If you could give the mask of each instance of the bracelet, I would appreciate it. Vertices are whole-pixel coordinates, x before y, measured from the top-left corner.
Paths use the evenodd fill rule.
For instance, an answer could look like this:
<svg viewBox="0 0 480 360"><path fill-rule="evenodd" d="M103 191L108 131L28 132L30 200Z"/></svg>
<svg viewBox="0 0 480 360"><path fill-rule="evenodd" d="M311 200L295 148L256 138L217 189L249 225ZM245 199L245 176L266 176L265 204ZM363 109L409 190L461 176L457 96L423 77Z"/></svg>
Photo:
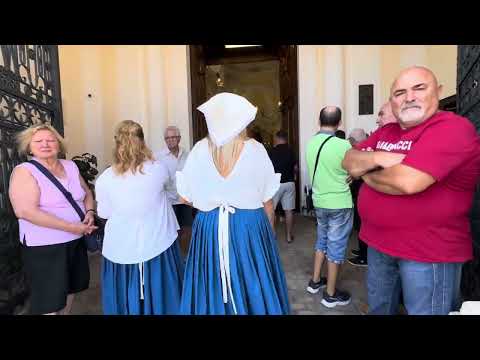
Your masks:
<svg viewBox="0 0 480 360"><path fill-rule="evenodd" d="M93 209L90 209L86 210L85 214L86 214L91 211L92 212L95 214L96 212L97 211Z"/></svg>

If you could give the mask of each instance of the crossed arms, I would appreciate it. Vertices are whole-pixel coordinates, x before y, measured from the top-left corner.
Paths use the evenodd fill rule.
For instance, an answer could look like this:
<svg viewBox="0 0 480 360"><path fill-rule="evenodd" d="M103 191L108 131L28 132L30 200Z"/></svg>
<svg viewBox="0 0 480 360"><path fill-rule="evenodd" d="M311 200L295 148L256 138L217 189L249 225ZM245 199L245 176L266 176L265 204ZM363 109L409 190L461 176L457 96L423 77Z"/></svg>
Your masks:
<svg viewBox="0 0 480 360"><path fill-rule="evenodd" d="M392 195L408 195L422 192L436 181L431 175L401 163L405 156L404 154L393 153L382 151L362 151L354 149L350 149L345 155L342 166L352 177L357 178L361 177L368 185L377 191Z"/></svg>

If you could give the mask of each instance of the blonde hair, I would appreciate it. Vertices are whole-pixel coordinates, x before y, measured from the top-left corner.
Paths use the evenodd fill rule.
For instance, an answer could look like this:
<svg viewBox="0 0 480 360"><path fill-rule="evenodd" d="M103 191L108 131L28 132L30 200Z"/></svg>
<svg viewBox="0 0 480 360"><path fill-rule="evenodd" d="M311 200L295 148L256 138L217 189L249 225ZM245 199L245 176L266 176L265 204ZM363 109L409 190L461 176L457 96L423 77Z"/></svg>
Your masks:
<svg viewBox="0 0 480 360"><path fill-rule="evenodd" d="M215 165L220 174L226 173L230 173L239 157L240 153L243 148L243 143L248 139L247 134L247 130L245 129L232 140L222 146L216 146L208 135L209 149L211 154Z"/></svg>
<svg viewBox="0 0 480 360"><path fill-rule="evenodd" d="M130 120L125 120L118 125L115 132L115 144L113 154L113 170L118 174L123 174L129 170L134 174L138 171L143 175L143 163L148 160L154 160L152 152L145 143L143 129L138 123Z"/></svg>
<svg viewBox="0 0 480 360"><path fill-rule="evenodd" d="M67 150L66 145L64 138L60 135L56 129L49 124L45 123L37 124L31 126L17 134L16 139L18 146L18 150L21 155L30 155L31 153L30 144L34 135L39 131L45 130L49 131L54 135L57 140L59 144L59 153L66 155Z"/></svg>

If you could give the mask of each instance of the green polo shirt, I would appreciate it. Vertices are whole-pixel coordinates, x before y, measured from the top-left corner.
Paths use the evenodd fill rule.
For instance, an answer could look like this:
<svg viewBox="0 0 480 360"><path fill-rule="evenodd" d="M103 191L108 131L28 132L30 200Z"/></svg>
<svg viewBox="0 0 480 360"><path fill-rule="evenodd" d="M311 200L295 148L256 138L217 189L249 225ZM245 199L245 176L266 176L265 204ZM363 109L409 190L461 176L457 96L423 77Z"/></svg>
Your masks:
<svg viewBox="0 0 480 360"><path fill-rule="evenodd" d="M345 154L351 147L349 141L335 137L332 137L324 146L321 151L315 177L315 182L313 185L313 202L315 207L319 208L334 209L353 208L352 198L349 186L347 182L348 173L341 166ZM306 160L309 178L311 183L314 171L315 162L318 151L321 145L330 135L322 132L314 136L308 143L306 149Z"/></svg>

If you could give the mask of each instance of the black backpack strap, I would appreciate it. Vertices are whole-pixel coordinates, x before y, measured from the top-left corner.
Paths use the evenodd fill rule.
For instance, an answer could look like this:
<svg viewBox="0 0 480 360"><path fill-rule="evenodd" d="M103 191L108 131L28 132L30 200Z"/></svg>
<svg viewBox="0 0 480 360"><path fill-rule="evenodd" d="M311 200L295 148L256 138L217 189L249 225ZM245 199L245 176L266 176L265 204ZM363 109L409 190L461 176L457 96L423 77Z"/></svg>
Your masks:
<svg viewBox="0 0 480 360"><path fill-rule="evenodd" d="M313 189L315 175L316 173L318 163L319 159L320 153L323 147L327 141L334 137L334 135L330 135L326 140L324 140L319 149L317 155L315 164L314 171L312 179L312 187Z"/></svg>
<svg viewBox="0 0 480 360"><path fill-rule="evenodd" d="M84 221L85 215L74 199L71 193L67 191L64 187L54 175L46 168L41 164L35 160L30 160L29 163L33 164L41 172L59 189L75 210L80 218L81 221Z"/></svg>

